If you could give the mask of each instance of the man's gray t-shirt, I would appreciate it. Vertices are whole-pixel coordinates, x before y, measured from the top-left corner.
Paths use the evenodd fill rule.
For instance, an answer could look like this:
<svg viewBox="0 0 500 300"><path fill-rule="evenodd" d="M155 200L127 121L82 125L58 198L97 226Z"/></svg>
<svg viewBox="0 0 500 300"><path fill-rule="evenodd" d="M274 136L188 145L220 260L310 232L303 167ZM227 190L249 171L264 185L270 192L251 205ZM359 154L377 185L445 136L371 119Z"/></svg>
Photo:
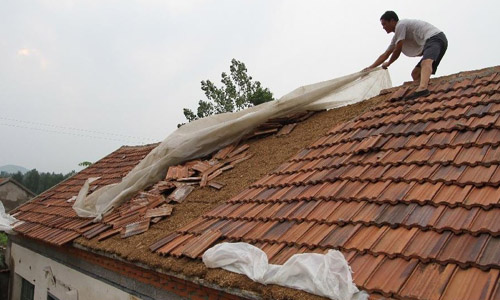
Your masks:
<svg viewBox="0 0 500 300"><path fill-rule="evenodd" d="M397 42L404 40L403 45L402 52L409 57L413 57L422 55L423 48L426 40L442 31L430 24L424 21L418 20L408 19L404 19L398 21L396 25L395 33L389 46L386 50L393 50Z"/></svg>

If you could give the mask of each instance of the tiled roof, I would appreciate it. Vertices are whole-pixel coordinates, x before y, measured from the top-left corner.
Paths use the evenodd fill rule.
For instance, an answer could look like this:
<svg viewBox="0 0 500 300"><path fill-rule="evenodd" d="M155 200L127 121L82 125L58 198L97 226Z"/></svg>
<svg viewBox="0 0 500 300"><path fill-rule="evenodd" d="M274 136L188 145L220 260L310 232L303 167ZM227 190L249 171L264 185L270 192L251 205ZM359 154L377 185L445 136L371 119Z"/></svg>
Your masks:
<svg viewBox="0 0 500 300"><path fill-rule="evenodd" d="M92 223L92 219L78 217L72 207L75 198L85 181L91 177L100 176L98 180L94 181L89 188L91 192L102 186L118 182L152 150L157 144L138 146L131 147L124 146L95 163L89 167L21 206L11 213L16 218L22 222L15 224L15 231L32 238L56 245L61 245L71 241L82 235L87 236L94 236L111 227L113 219L120 214L120 210L116 210L109 216L105 218L106 223Z"/></svg>
<svg viewBox="0 0 500 300"><path fill-rule="evenodd" d="M0 184L3 183L3 182L8 180L8 178L0 178Z"/></svg>
<svg viewBox="0 0 500 300"><path fill-rule="evenodd" d="M151 223L155 224L165 217L170 216L174 208L170 203L181 203L196 186L210 186L218 190L224 186L214 180L215 178L236 165L252 157L247 151L249 147L247 144L240 145L234 144L227 146L215 153L211 160L195 160L176 166L171 166L167 169L165 180L160 181L138 193L108 214L99 222L94 222L92 218L79 218L72 208L77 195L86 179L99 178L90 185L90 194L105 185L117 183L154 148L159 144L145 146L125 147L121 148L79 173L55 187L45 192L33 200L19 207L11 214L21 222L14 224L14 230L26 236L59 246L70 242L81 236L90 239L96 238L99 242L121 232L122 238L146 232L149 228ZM293 128L286 128L291 122L303 122L316 112L302 112L280 118L272 119L256 128L254 132L248 135L246 139L266 136L277 132L282 128L287 130L279 135L289 134Z"/></svg>
<svg viewBox="0 0 500 300"><path fill-rule="evenodd" d="M388 101L350 122L339 125L277 169L222 205L152 245L151 249L163 255L199 258L207 248L220 241L246 241L266 251L271 263L280 264L296 253L312 252L323 253L332 248L341 250L351 265L355 283L362 289L387 297L421 299L500 299L500 293L500 73L494 68L476 74L460 76L432 84L430 95L413 100L402 100L413 89L404 86L394 92Z"/></svg>

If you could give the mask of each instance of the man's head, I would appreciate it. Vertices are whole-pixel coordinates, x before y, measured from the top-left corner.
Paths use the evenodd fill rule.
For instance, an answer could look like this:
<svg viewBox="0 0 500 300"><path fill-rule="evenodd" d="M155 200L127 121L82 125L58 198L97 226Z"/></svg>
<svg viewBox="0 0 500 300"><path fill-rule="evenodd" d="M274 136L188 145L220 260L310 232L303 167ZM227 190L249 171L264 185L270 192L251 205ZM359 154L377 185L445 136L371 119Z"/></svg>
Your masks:
<svg viewBox="0 0 500 300"><path fill-rule="evenodd" d="M394 11L387 11L381 16L380 20L383 28L387 33L394 32L395 30L396 25L399 20L398 16L397 15Z"/></svg>

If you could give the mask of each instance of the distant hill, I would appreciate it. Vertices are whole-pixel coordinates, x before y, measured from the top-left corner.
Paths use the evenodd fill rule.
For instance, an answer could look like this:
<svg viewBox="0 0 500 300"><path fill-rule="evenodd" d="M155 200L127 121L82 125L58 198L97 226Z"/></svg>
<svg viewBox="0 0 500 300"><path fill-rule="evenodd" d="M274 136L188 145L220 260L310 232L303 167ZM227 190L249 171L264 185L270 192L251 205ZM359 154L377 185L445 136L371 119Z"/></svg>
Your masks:
<svg viewBox="0 0 500 300"><path fill-rule="evenodd" d="M19 172L19 171L23 174L24 174L29 171L29 170L23 167L15 165L5 165L0 167L0 172L5 172L13 174Z"/></svg>

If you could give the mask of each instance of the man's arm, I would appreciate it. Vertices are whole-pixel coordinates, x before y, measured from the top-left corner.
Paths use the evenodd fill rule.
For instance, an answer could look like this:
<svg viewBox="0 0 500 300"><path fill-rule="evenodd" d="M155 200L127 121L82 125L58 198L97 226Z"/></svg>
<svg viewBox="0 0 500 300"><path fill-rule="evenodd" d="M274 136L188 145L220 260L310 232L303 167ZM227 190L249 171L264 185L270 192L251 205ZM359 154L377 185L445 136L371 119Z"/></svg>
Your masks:
<svg viewBox="0 0 500 300"><path fill-rule="evenodd" d="M398 58L400 54L402 49L403 41L399 41L395 46L393 49L386 50L383 54L381 54L373 64L362 70L364 71L368 71L382 64L382 67L385 69L391 64ZM386 64L389 62L384 63L391 55L391 59L389 60L390 64Z"/></svg>
<svg viewBox="0 0 500 300"><path fill-rule="evenodd" d="M403 44L403 40L400 40L402 41L397 42L390 58L389 61L386 62L382 64L382 68L387 69L392 63L398 59L401 53Z"/></svg>

